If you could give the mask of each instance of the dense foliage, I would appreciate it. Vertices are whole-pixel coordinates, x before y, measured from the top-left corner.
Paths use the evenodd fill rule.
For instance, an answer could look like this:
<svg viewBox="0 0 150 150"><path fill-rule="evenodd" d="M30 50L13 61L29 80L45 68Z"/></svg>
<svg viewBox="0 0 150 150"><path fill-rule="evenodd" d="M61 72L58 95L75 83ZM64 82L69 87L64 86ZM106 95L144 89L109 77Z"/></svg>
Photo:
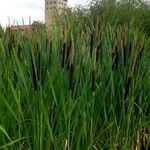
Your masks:
<svg viewBox="0 0 150 150"><path fill-rule="evenodd" d="M150 65L150 38L145 29L146 22L142 26L143 30L136 25L136 16L129 21L122 22L122 9L117 18L119 22L113 22L113 17L107 17L106 12L98 17L95 13L98 13L96 6L100 6L92 4L88 10L82 10L75 11L69 10L59 18L50 30L45 30L44 25L40 26L36 23L32 31L23 31L1 30L0 43L0 149L21 150L31 149L36 150L91 150L96 149L100 150L115 149L119 150L140 149L148 149L150 145L149 137L150 125ZM117 5L113 5L113 9L121 7ZM146 15L143 20L146 20Z"/></svg>
<svg viewBox="0 0 150 150"><path fill-rule="evenodd" d="M88 19L89 19L89 17L95 22L100 19L100 23L103 24L107 24L108 22L112 25L122 25L126 24L126 25L138 28L141 30L143 30L149 37L150 33L150 2L147 0L94 0L90 2L90 7L86 8L77 8L77 13L80 13L81 16L81 13L83 18L83 16Z"/></svg>

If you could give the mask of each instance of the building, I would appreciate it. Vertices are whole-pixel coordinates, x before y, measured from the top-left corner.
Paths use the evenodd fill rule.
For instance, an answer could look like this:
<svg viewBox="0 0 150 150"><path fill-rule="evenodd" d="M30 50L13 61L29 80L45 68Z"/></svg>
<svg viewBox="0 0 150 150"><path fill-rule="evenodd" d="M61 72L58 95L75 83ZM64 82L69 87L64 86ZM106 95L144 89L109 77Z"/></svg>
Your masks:
<svg viewBox="0 0 150 150"><path fill-rule="evenodd" d="M14 26L16 25L12 25L8 28L12 31L31 31L32 29L32 25L18 25Z"/></svg>
<svg viewBox="0 0 150 150"><path fill-rule="evenodd" d="M66 7L67 3L68 0L45 0L45 23L47 27L50 23L51 25L51 22L55 13L55 12L60 13L62 9Z"/></svg>

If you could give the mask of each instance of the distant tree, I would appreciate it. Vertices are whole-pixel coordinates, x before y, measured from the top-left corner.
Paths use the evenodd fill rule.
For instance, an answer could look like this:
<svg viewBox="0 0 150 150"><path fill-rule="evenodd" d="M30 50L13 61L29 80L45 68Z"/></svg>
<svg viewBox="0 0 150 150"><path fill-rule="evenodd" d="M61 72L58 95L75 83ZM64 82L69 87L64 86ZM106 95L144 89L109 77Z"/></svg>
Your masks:
<svg viewBox="0 0 150 150"><path fill-rule="evenodd" d="M2 26L1 25L0 23L0 38L3 36L4 32L4 30Z"/></svg>
<svg viewBox="0 0 150 150"><path fill-rule="evenodd" d="M45 29L45 24L42 22L38 21L34 21L32 24L32 28L34 31L35 27L37 29Z"/></svg>
<svg viewBox="0 0 150 150"><path fill-rule="evenodd" d="M90 9L90 13L89 13L94 23L92 24L96 24L97 20L100 20L100 23L104 23L102 24L108 23L114 25L114 24L118 25L122 25L125 24L130 26L131 25L138 28L142 29L148 35L150 35L150 2L141 0L94 0L91 2Z"/></svg>

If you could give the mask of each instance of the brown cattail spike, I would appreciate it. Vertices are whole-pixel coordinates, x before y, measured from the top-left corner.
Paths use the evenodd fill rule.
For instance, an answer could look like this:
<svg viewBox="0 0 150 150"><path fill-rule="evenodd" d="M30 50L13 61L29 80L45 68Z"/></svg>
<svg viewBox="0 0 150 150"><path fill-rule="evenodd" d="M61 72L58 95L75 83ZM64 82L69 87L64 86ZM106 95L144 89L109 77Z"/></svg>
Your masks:
<svg viewBox="0 0 150 150"><path fill-rule="evenodd" d="M96 75L96 70L93 69L92 74L92 88L91 86L93 93L95 91L95 87Z"/></svg>
<svg viewBox="0 0 150 150"><path fill-rule="evenodd" d="M118 65L118 61L119 57L118 48L115 42L113 40L113 50L112 55L113 63L112 67L113 71L115 69L117 69Z"/></svg>
<svg viewBox="0 0 150 150"><path fill-rule="evenodd" d="M67 69L69 69L70 58L70 54L71 50L72 41L71 39L68 47L67 50L66 58L66 62L65 62L67 65Z"/></svg>
<svg viewBox="0 0 150 150"><path fill-rule="evenodd" d="M94 66L92 72L92 88L91 86L93 92L94 90L95 92L96 84L96 59L97 49L95 47L94 56Z"/></svg>
<svg viewBox="0 0 150 150"><path fill-rule="evenodd" d="M93 49L94 41L94 37L93 33L91 33L90 42L90 55L92 58Z"/></svg>
<svg viewBox="0 0 150 150"><path fill-rule="evenodd" d="M18 56L18 59L21 60L22 58L22 49L21 44L18 44L18 54L17 52Z"/></svg>
<svg viewBox="0 0 150 150"><path fill-rule="evenodd" d="M37 72L34 65L34 62L33 57L31 52L31 65L32 69L31 67L32 75L32 79L34 90L38 91L37 90L38 88L37 77Z"/></svg>
<svg viewBox="0 0 150 150"><path fill-rule="evenodd" d="M62 68L64 68L65 62L66 49L66 43L63 43L62 54Z"/></svg>
<svg viewBox="0 0 150 150"><path fill-rule="evenodd" d="M74 84L74 64L71 64L70 68L70 72L69 83L69 89L72 90L73 90Z"/></svg>
<svg viewBox="0 0 150 150"><path fill-rule="evenodd" d="M130 75L127 80L127 83L125 87L124 98L124 100L126 100L129 94L130 87L132 79L132 77Z"/></svg>
<svg viewBox="0 0 150 150"><path fill-rule="evenodd" d="M63 40L64 38L62 49L62 62L61 65L62 63L62 67L63 69L65 64L66 50L66 29L64 27L63 34Z"/></svg>
<svg viewBox="0 0 150 150"><path fill-rule="evenodd" d="M74 84L73 86L74 82L74 69L75 71L74 67L75 69L74 64L74 40L72 32L71 34L71 53L72 53L71 57L72 55L71 60L70 73L69 87L70 90L73 90Z"/></svg>
<svg viewBox="0 0 150 150"><path fill-rule="evenodd" d="M71 44L71 48L72 54L71 62L73 65L74 62L74 58L75 52L74 48L75 50L74 45L74 38L72 32L71 34L71 42L72 40Z"/></svg>

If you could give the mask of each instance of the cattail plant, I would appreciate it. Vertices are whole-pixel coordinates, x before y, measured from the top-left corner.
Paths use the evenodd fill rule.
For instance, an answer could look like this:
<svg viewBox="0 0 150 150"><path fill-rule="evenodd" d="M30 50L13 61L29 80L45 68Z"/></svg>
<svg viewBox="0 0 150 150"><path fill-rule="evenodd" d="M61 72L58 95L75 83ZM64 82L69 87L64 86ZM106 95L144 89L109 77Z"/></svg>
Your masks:
<svg viewBox="0 0 150 150"><path fill-rule="evenodd" d="M118 26L119 19L117 24L107 23L108 14L102 13L105 18L95 17L95 12L91 12L93 8L86 13L75 10L65 10L64 16L60 14L59 23L51 26L51 30L34 28L31 32L32 36L26 31L19 31L11 33L3 32L0 41L0 137L0 149L8 149L12 150L21 149L37 150L62 149L78 150L103 149L112 149L125 150L137 148L146 150L149 149L149 128L150 124L149 113L150 107L149 103L150 97L150 69L150 38L131 25L124 25ZM4 57L6 52L9 57ZM102 5L107 5L107 3L102 3ZM113 18L115 20L116 14ZM143 127L142 131L139 130Z"/></svg>
<svg viewBox="0 0 150 150"><path fill-rule="evenodd" d="M34 50L31 50L31 54L30 55L31 59L31 63L32 69L31 68L32 72L32 76L33 86L36 91L38 90L40 85L41 85L41 74L42 76L41 67L41 54L39 46L39 44L37 41L36 45L36 49L35 53Z"/></svg>
<svg viewBox="0 0 150 150"><path fill-rule="evenodd" d="M61 63L62 67L63 68L64 68L66 55L66 51L67 47L66 42L67 42L66 35L66 28L64 28L63 31L63 43L61 53L62 59L61 57L62 61Z"/></svg>
<svg viewBox="0 0 150 150"><path fill-rule="evenodd" d="M96 61L97 63L100 57L100 53L102 49L100 48L102 48L101 43L101 41L97 47L96 56Z"/></svg>
<svg viewBox="0 0 150 150"><path fill-rule="evenodd" d="M32 78L33 86L36 91L38 90L38 80L36 67L35 64L36 66L34 56L33 57L33 52L31 52L30 55L31 59L31 63L32 69L31 68L32 72Z"/></svg>
<svg viewBox="0 0 150 150"><path fill-rule="evenodd" d="M22 60L23 59L22 48L20 42L18 45L18 52L17 53L19 60Z"/></svg>
<svg viewBox="0 0 150 150"><path fill-rule="evenodd" d="M91 87L92 91L95 91L96 85L96 61L97 55L96 57L97 53L97 48L95 48L94 55L94 63L92 73L92 86Z"/></svg>
<svg viewBox="0 0 150 150"><path fill-rule="evenodd" d="M121 39L119 31L117 31L116 37L117 35L117 40L115 41L113 41L113 53L112 51L113 55L112 53L113 59L113 65L112 66L113 70L118 68L119 63L118 65L119 61L119 57L120 45L120 41Z"/></svg>
<svg viewBox="0 0 150 150"><path fill-rule="evenodd" d="M90 34L90 56L92 57L93 50L94 46L94 35L92 31Z"/></svg>
<svg viewBox="0 0 150 150"><path fill-rule="evenodd" d="M131 69L128 75L127 82L126 87L125 85L125 90L124 99L126 99L129 93L130 88L133 76L134 76L138 63L140 63L141 59L140 61L142 55L143 49L143 41L141 45L140 43L140 47L138 42L138 44L133 41L132 45L132 49L130 49L132 54L133 54L133 58L131 66ZM137 49L137 51L133 53L132 51L135 49Z"/></svg>
<svg viewBox="0 0 150 150"><path fill-rule="evenodd" d="M128 55L128 49L127 45L128 47L127 42L127 27L124 27L123 34L122 32L123 36L123 47L124 61L124 65L126 66L127 65L127 61L129 56Z"/></svg>
<svg viewBox="0 0 150 150"><path fill-rule="evenodd" d="M14 35L15 36L13 32L13 31L10 30L9 34L7 35L9 36L8 39L8 54L11 54L12 50L13 52L14 44L14 37L15 39Z"/></svg>
<svg viewBox="0 0 150 150"><path fill-rule="evenodd" d="M74 38L72 32L71 35L71 42L72 40L71 44L72 42L71 49L71 63L69 73L69 89L72 90L73 90L74 82L74 72L75 68L74 63Z"/></svg>
<svg viewBox="0 0 150 150"><path fill-rule="evenodd" d="M84 65L85 62L84 57L85 53L85 49L86 48L82 47L82 53L81 66L82 74L84 78L85 72L85 63Z"/></svg>
<svg viewBox="0 0 150 150"><path fill-rule="evenodd" d="M65 64L67 65L67 70L69 70L70 60L70 56L72 44L73 41L70 39L70 42L68 48L67 46L67 51Z"/></svg>

